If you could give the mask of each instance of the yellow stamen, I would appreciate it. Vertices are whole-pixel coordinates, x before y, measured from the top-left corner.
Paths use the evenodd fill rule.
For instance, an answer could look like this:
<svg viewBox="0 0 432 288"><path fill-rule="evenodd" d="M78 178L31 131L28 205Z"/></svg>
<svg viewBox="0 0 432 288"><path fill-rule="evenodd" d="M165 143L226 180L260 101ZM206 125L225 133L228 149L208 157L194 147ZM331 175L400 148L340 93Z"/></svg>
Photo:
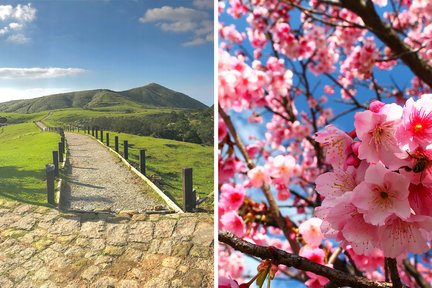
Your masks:
<svg viewBox="0 0 432 288"><path fill-rule="evenodd" d="M420 132L418 131L422 130L422 128L423 128L421 124L416 124L414 127L414 131L416 132Z"/></svg>

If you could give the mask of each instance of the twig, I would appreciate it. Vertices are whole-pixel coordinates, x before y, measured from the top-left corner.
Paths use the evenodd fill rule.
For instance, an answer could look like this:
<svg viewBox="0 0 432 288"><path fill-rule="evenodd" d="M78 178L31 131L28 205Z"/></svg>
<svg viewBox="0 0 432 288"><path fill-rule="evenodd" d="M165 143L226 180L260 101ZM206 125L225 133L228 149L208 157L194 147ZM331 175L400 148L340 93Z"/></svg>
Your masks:
<svg viewBox="0 0 432 288"><path fill-rule="evenodd" d="M245 241L235 236L229 232L219 232L218 237L219 241L224 243L243 253L261 258L262 259L271 259L280 264L298 269L304 271L308 271L326 277L333 283L339 286L364 287L393 287L391 283L374 281L368 279L363 277L353 276L323 265L314 262L306 258L292 254L286 252L273 247L265 247L256 245Z"/></svg>
<svg viewBox="0 0 432 288"><path fill-rule="evenodd" d="M397 263L395 258L386 258L386 260L390 273L391 278L393 285L394 288L400 288L404 287L399 276L397 267Z"/></svg>
<svg viewBox="0 0 432 288"><path fill-rule="evenodd" d="M403 262L404 267L407 272L413 277L420 288L430 288L430 286L425 280L421 274L417 270L409 261L408 259L404 259Z"/></svg>
<svg viewBox="0 0 432 288"><path fill-rule="evenodd" d="M295 254L299 253L300 249L299 245L296 240L292 238L290 234L292 230L289 226L285 218L281 214L280 210L270 188L270 186L266 183L262 186L262 190L269 204L269 208L271 213L275 220L278 226L282 231L290 244L292 250ZM239 149L245 160L249 169L253 169L256 166L250 158L248 153L239 136L236 131L230 118L219 104L218 109L220 115L224 121L232 137L233 137L237 147Z"/></svg>

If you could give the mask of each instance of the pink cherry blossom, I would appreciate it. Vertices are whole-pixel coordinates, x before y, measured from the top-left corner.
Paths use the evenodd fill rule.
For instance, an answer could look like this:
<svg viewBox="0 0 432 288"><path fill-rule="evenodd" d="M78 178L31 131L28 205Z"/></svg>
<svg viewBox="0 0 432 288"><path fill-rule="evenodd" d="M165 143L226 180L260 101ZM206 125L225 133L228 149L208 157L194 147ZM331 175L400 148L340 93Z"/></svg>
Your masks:
<svg viewBox="0 0 432 288"><path fill-rule="evenodd" d="M403 110L402 124L398 130L398 139L404 150L414 151L418 147L425 148L432 143L432 94L424 95L421 99L415 101L411 98L406 101L406 104Z"/></svg>
<svg viewBox="0 0 432 288"><path fill-rule="evenodd" d="M413 253L421 253L426 252L429 248L426 241L431 239L430 231L432 231L432 217L412 215L411 217L406 220L401 219L393 216L386 224L386 225L379 228L380 246L387 258L388 257L396 258L404 253L410 252Z"/></svg>
<svg viewBox="0 0 432 288"><path fill-rule="evenodd" d="M242 186L239 185L233 186L230 184L223 184L220 189L221 190L220 199L219 205L225 207L229 210L235 210L239 209L243 202L245 196L245 192Z"/></svg>
<svg viewBox="0 0 432 288"><path fill-rule="evenodd" d="M410 205L411 207L417 215L421 215L432 216L432 187L428 186L411 184L409 190L410 190L409 199Z"/></svg>
<svg viewBox="0 0 432 288"><path fill-rule="evenodd" d="M402 107L395 104L387 104L380 107L378 112L367 111L356 113L354 125L356 129L357 135L361 141L358 152L358 157L361 159L365 159L371 163L376 163L380 161L387 165L397 166L400 164L395 156L396 153L400 153L401 151L397 143L395 134L402 114ZM377 105L373 105L373 109L376 109Z"/></svg>
<svg viewBox="0 0 432 288"><path fill-rule="evenodd" d="M407 219L411 213L408 199L409 191L409 180L404 176L387 169L383 164L380 163L376 164L371 164L366 171L364 182L360 183L353 191L352 200L355 206L359 208L364 214L364 218L366 222L375 225L384 225L386 221L390 216L395 215L404 219Z"/></svg>
<svg viewBox="0 0 432 288"><path fill-rule="evenodd" d="M224 213L221 217L221 222L223 226L221 229L224 230L232 232L234 234L239 237L243 237L246 233L246 229L245 224L242 218L234 211L230 211L226 213Z"/></svg>
<svg viewBox="0 0 432 288"><path fill-rule="evenodd" d="M317 133L314 139L325 147L326 153L326 162L330 164L335 168L345 168L345 158L349 149L350 145L353 143L353 139L341 130L332 125L328 125L325 129Z"/></svg>
<svg viewBox="0 0 432 288"><path fill-rule="evenodd" d="M321 243L321 242L324 238L324 237L321 232L320 228L322 221L321 219L314 217L313 217L300 224L299 228L299 232L302 236L303 240L311 247L318 247Z"/></svg>
<svg viewBox="0 0 432 288"><path fill-rule="evenodd" d="M269 160L269 169L271 177L273 177L275 182L277 183L286 184L290 182L291 177L293 177L296 170L296 160L290 155L279 155L274 158Z"/></svg>
<svg viewBox="0 0 432 288"><path fill-rule="evenodd" d="M356 170L352 167L348 167L347 170L335 169L334 172L329 172L319 175L315 181L316 185L316 191L321 195L325 197L336 197L341 195L346 192L353 191L357 185L355 175Z"/></svg>
<svg viewBox="0 0 432 288"><path fill-rule="evenodd" d="M249 170L247 174L250 180L251 185L254 187L260 187L264 185L266 183L270 183L270 178L266 171L264 167L260 166L258 166L254 168L250 170Z"/></svg>

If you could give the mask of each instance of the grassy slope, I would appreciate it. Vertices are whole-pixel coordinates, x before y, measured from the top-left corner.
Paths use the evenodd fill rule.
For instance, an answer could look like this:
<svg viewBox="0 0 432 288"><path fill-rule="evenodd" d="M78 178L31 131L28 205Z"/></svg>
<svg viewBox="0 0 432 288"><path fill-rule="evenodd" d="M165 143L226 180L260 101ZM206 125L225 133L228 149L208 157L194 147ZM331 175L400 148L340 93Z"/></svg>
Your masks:
<svg viewBox="0 0 432 288"><path fill-rule="evenodd" d="M171 140L161 139L143 136L139 136L123 133L116 133L110 132L110 147L114 148L114 136L119 136L120 155L123 153L123 141L128 139L129 147L129 160L138 165L139 149L142 148L146 149L146 164L148 176L155 175L162 180L156 185L162 190L178 204L182 206L182 168L190 167L193 168L193 186L197 191L197 193L201 198L206 196L213 191L213 147ZM205 207L210 208L212 204L207 201ZM104 132L104 143L106 138Z"/></svg>
<svg viewBox="0 0 432 288"><path fill-rule="evenodd" d="M114 147L114 135L119 135L121 147L121 151L123 151L122 144L124 140L128 140L131 145L130 150L130 160L136 163L138 162L138 148L147 148L147 157L148 175L155 175L161 178L162 182L156 184L181 206L182 200L182 167L192 167L194 170L194 187L201 198L213 191L213 147L205 146L196 144L156 138L120 133L110 133L111 143L111 147ZM116 117L158 113L165 112L169 113L172 109L155 108L155 109L136 110L136 112L127 114L119 111L113 111L108 114L97 111L80 109L73 109L55 110L51 116L43 121L50 126L57 126L63 123L74 122L80 119L98 117L108 116ZM1 116L5 116L11 119L25 121L31 121L38 120L46 116L46 112L31 114L7 113L0 113ZM11 127L22 127L20 133L38 133L38 138L42 137L32 122L27 124L6 126L5 131L11 129ZM4 161L1 157L4 148L3 143L5 138L5 134L0 134L0 164ZM209 202L204 202L206 208L211 208L212 204ZM41 151L40 144L35 143L34 148ZM50 151L56 149L54 147L48 150L48 158L51 156ZM42 190L35 190L37 195L41 191L45 192L45 185ZM50 160L42 162L41 170L43 169L45 162L49 164ZM54 139L52 143L56 143L59 141ZM0 189L4 186L0 182ZM31 190L25 190L29 193ZM26 132L25 130L31 128Z"/></svg>
<svg viewBox="0 0 432 288"><path fill-rule="evenodd" d="M33 123L25 123L0 127L0 197L36 204L46 204L45 164L52 162L52 151L56 149L56 144L59 140L59 135L54 133L41 132Z"/></svg>
<svg viewBox="0 0 432 288"><path fill-rule="evenodd" d="M50 126L54 126L71 123L75 123L81 120L102 117L108 117L137 116L160 113L169 113L176 109L164 108L153 108L139 109L131 107L121 106L116 106L112 107L100 108L93 110L88 110L77 108L73 108L61 110L56 110L52 111L53 114L47 119L43 122ZM128 109L132 111L131 113L125 113L124 110Z"/></svg>
<svg viewBox="0 0 432 288"><path fill-rule="evenodd" d="M13 124L27 122L35 121L40 119L47 115L47 112L42 112L30 114L14 113L12 113L0 112L0 116L5 117L8 119L8 124Z"/></svg>

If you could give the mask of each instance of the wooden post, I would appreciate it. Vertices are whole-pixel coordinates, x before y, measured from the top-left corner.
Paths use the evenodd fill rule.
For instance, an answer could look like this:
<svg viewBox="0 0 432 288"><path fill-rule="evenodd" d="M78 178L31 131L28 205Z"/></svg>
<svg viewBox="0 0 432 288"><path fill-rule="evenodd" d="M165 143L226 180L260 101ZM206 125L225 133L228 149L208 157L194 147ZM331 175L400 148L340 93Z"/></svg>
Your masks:
<svg viewBox="0 0 432 288"><path fill-rule="evenodd" d="M103 144L104 141L103 130L101 130L100 133L101 133L100 138L100 140Z"/></svg>
<svg viewBox="0 0 432 288"><path fill-rule="evenodd" d="M98 129L96 129L95 134L95 138L98 139Z"/></svg>
<svg viewBox="0 0 432 288"><path fill-rule="evenodd" d="M139 159L140 163L140 170L141 174L146 175L146 164L145 153L145 149L140 149Z"/></svg>
<svg viewBox="0 0 432 288"><path fill-rule="evenodd" d="M54 189L55 179L55 166L52 164L47 164L46 167L47 188L47 200L49 204L56 205L54 197L55 187Z"/></svg>
<svg viewBox="0 0 432 288"><path fill-rule="evenodd" d="M53 164L55 167L55 176L58 176L59 174L59 158L58 151L54 151L52 152L53 156Z"/></svg>
<svg viewBox="0 0 432 288"><path fill-rule="evenodd" d="M63 162L64 160L64 156L63 158L64 153L63 146L62 142L59 142L58 145L59 158L59 162Z"/></svg>
<svg viewBox="0 0 432 288"><path fill-rule="evenodd" d="M93 127L92 129L92 134L93 138L95 134L95 129Z"/></svg>
<svg viewBox="0 0 432 288"><path fill-rule="evenodd" d="M61 140L63 152L64 154L66 150L65 149L65 137L63 137L65 136L61 137Z"/></svg>
<svg viewBox="0 0 432 288"><path fill-rule="evenodd" d="M128 160L128 140L124 140L124 156L123 154L124 159Z"/></svg>
<svg viewBox="0 0 432 288"><path fill-rule="evenodd" d="M106 133L106 144L109 148L110 145L109 140L109 133Z"/></svg>
<svg viewBox="0 0 432 288"><path fill-rule="evenodd" d="M183 201L184 211L187 212L192 212L195 210L196 206L196 197L195 193L193 189L192 172L192 168L184 168L183 171Z"/></svg>
<svg viewBox="0 0 432 288"><path fill-rule="evenodd" d="M90 127L87 127L87 134L90 135Z"/></svg>
<svg viewBox="0 0 432 288"><path fill-rule="evenodd" d="M119 150L119 146L118 141L119 140L118 136L115 136L115 150L118 154Z"/></svg>

